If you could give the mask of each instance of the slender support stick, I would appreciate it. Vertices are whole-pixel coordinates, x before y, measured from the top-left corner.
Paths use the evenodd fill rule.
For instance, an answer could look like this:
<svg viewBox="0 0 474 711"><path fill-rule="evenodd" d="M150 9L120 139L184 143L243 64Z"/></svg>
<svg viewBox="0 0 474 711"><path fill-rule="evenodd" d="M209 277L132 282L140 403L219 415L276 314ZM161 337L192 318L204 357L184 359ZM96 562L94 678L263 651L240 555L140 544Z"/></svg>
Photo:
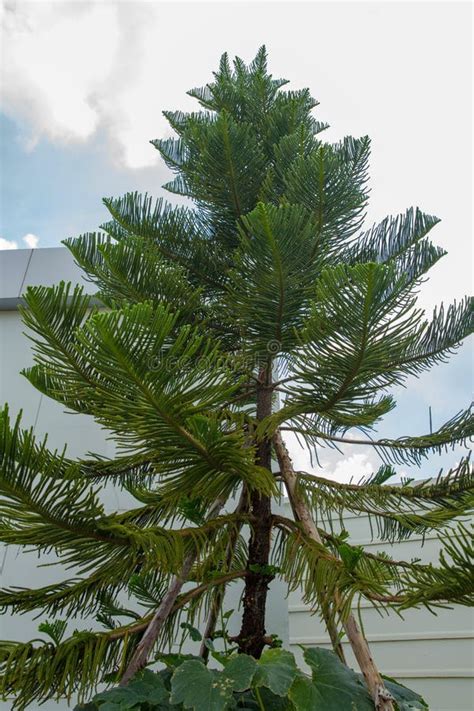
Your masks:
<svg viewBox="0 0 474 711"><path fill-rule="evenodd" d="M161 631L166 620L171 612L183 586L187 580L190 572L196 560L197 556L196 552L191 552L185 558L180 573L172 577L169 587L148 626L129 663L120 681L120 686L126 686L133 677L138 671L146 666L150 653ZM216 516L222 507L224 502L222 500L218 500L209 511L207 518L208 520Z"/></svg>
<svg viewBox="0 0 474 711"><path fill-rule="evenodd" d="M211 606L199 653L203 660L207 661L209 654L209 650L205 643L207 639L212 639L225 596L225 585L215 588ZM224 559L224 570L228 570L231 564L234 554L240 531L243 523L239 523L236 528L231 533L226 549ZM248 492L246 487L244 486L234 514L242 514L248 512Z"/></svg>
<svg viewBox="0 0 474 711"><path fill-rule="evenodd" d="M321 594L319 600L323 616L333 649L340 659L342 663L347 664L343 647L338 631L334 615L332 612L330 604L326 597Z"/></svg>
<svg viewBox="0 0 474 711"><path fill-rule="evenodd" d="M209 649L206 645L206 641L212 639L223 603L225 592L225 587L221 587L214 590L213 597L205 630L203 634L201 645L200 646L199 655L206 663L209 657Z"/></svg>
<svg viewBox="0 0 474 711"><path fill-rule="evenodd" d="M394 711L393 698L387 689L370 653L367 641L359 628L352 613L343 623L344 629L357 661L366 681L367 686L374 701L376 711ZM297 477L284 442L279 431L274 436L273 441L282 475L285 482L291 505L297 519L301 524L306 535L320 545L324 545L312 516L303 498L298 495L297 488ZM340 596L336 594L335 599L336 607Z"/></svg>

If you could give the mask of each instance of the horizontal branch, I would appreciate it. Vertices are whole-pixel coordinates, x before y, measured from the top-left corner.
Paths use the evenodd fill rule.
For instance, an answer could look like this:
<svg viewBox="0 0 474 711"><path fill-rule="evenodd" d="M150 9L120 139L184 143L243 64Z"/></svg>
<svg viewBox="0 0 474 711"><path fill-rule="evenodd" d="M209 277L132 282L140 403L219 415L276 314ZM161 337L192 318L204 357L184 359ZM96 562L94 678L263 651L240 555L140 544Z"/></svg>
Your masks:
<svg viewBox="0 0 474 711"><path fill-rule="evenodd" d="M416 564L405 561L396 560L378 555L370 553L364 550L364 556L376 561L389 565L400 567L412 568ZM272 518L276 527L286 527L292 530L302 532L302 528L298 522L293 521L289 518L278 515L273 515ZM337 538L318 527L318 531L322 539L334 544L337 544Z"/></svg>
<svg viewBox="0 0 474 711"><path fill-rule="evenodd" d="M230 572L214 578L208 582L200 584L191 590L183 594L176 602L172 610L173 613L180 609L193 599L198 597L211 587L224 584L236 579L245 577L247 574L247 570L240 570L238 571ZM119 639L131 634L136 634L147 629L150 622L153 617L153 612L137 622L130 625L124 626L116 629L107 635L110 640Z"/></svg>
<svg viewBox="0 0 474 711"><path fill-rule="evenodd" d="M444 477L440 474L432 480L420 482L412 486L404 485L399 486L366 482L360 484L344 483L323 477L301 470L296 473L298 478L310 480L322 486L328 487L343 492L359 493L369 488L382 490L385 494L400 497L417 500L434 501L447 498L458 492L474 488L474 478L469 470L465 472L463 471L468 463L468 459L463 459L456 469L451 469ZM470 480L466 483L466 477L470 474ZM459 488L454 487L459 483ZM464 485L469 482L469 486Z"/></svg>

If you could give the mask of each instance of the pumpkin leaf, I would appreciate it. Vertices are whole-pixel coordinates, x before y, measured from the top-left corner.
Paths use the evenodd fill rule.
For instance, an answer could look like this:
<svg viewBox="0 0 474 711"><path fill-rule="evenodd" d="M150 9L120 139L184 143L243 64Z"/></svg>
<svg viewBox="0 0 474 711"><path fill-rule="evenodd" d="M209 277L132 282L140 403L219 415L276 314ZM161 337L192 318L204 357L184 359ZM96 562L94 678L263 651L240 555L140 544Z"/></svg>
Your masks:
<svg viewBox="0 0 474 711"><path fill-rule="evenodd" d="M297 668L293 654L285 650L278 648L265 650L257 664L257 668L253 683L253 687L265 687L269 689L278 696L285 696L296 676L297 672Z"/></svg>
<svg viewBox="0 0 474 711"><path fill-rule="evenodd" d="M294 681L289 691L289 697L297 711L374 711L373 702L364 684L356 673L344 665L333 652L318 648L309 648L304 650L304 659L311 669L312 673L312 679L300 673Z"/></svg>
<svg viewBox="0 0 474 711"><path fill-rule="evenodd" d="M421 696L414 691L406 687L390 677L384 677L384 682L387 689L395 699L399 711L423 711L429 708L429 706Z"/></svg>
<svg viewBox="0 0 474 711"><path fill-rule="evenodd" d="M128 686L122 687L115 687L107 691L102 692L96 695L93 700L94 704L102 711L125 711L129 709L139 708L142 704L146 703L152 706L157 706L168 701L169 694L160 675L153 672L151 670L145 669L130 682Z"/></svg>
<svg viewBox="0 0 474 711"><path fill-rule="evenodd" d="M182 622L180 626L183 630L184 629L188 630L190 637L192 641L201 641L202 639L201 631L189 623L187 622Z"/></svg>
<svg viewBox="0 0 474 711"><path fill-rule="evenodd" d="M184 708L196 711L221 711L235 706L233 691L243 691L250 686L256 667L256 661L247 655L235 655L228 662L224 670L220 672L208 669L203 663L196 660L187 661L178 667L174 673L171 684L172 688L171 704L183 703Z"/></svg>

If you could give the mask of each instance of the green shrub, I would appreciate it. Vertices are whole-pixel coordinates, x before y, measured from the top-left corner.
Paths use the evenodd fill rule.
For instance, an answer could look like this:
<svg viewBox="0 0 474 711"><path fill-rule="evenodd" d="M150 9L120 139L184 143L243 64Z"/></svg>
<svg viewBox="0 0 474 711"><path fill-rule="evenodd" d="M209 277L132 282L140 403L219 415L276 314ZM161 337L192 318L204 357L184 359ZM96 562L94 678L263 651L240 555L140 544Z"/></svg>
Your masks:
<svg viewBox="0 0 474 711"><path fill-rule="evenodd" d="M201 658L188 655L163 655L164 668L157 672L147 669L137 675L127 686L114 688L96 695L90 703L76 707L75 711L179 711L186 709L194 711L224 711L231 709L266 711L367 711L373 711L373 702L361 677L341 662L333 652L317 648L304 648L303 657L312 675L305 673L297 666L293 653L280 648L267 649L258 660L244 654L232 654L226 657L218 656L225 663L220 671L206 666ZM412 711L427 709L427 704L418 694L385 677L386 686L394 697L399 711Z"/></svg>

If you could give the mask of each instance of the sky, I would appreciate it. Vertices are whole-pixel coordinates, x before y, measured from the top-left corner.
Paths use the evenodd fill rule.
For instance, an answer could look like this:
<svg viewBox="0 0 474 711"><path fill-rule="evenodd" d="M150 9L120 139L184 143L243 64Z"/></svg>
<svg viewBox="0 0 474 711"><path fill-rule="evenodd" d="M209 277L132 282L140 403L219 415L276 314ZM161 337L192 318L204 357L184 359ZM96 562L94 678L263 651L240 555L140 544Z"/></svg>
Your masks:
<svg viewBox="0 0 474 711"><path fill-rule="evenodd" d="M371 197L367 225L414 205L442 219L433 232L433 241L449 252L430 272L430 280L421 288L419 302L429 313L440 300L448 303L472 291L472 4L468 2L242 2L111 2L63 0L54 2L4 2L1 6L0 139L0 249L49 247L59 245L62 239L95 230L108 216L100 199L134 190L162 196L169 173L149 140L171 134L161 112L165 109L194 109L194 102L185 91L209 81L223 51L250 61L261 44L267 45L271 73L290 79L292 88L308 86L319 103L317 117L331 124L325 135L327 141L336 141L347 135L371 135ZM472 350L466 344L452 360L419 379L411 378L405 389L395 393L400 406L386 418L380 432L384 437L428 432L428 406L432 407L434 428L468 404L472 388ZM381 464L373 450L346 446L344 456L326 449L319 455L324 473L343 481L369 474ZM404 467L400 474L428 476L456 461L458 452L431 458L419 471ZM296 467L311 470L308 454L292 441L291 448Z"/></svg>

